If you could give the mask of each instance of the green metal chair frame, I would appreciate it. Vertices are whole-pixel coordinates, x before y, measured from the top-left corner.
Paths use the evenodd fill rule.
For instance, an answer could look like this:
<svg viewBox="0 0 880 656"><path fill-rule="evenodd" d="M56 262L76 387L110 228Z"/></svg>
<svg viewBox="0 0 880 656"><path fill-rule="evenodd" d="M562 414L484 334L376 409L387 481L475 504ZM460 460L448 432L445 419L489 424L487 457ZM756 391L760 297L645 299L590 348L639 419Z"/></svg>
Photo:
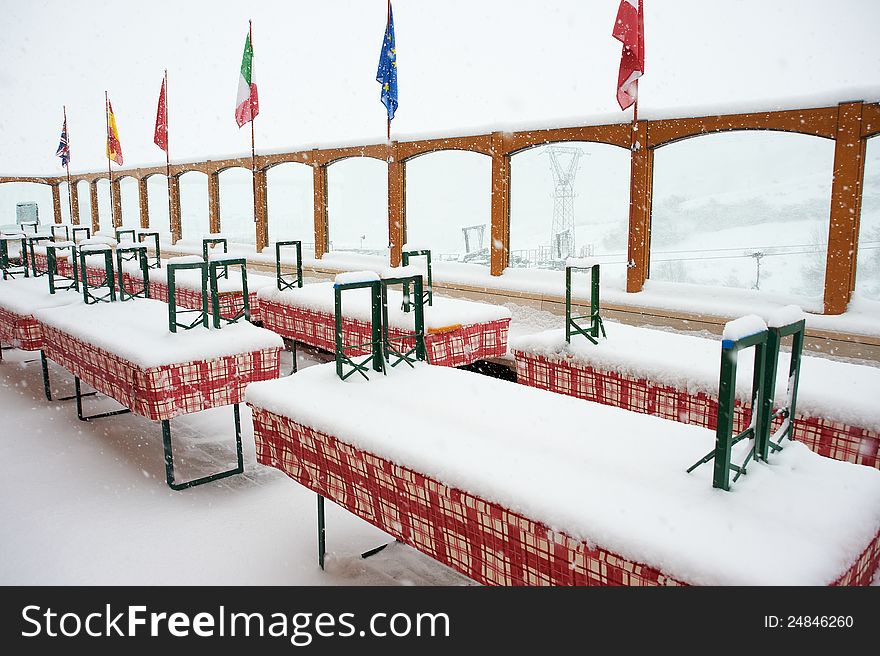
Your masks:
<svg viewBox="0 0 880 656"><path fill-rule="evenodd" d="M30 277L30 269L28 261L26 243L27 237L23 235L21 237L0 239L0 269L2 269L2 274L3 280L10 279L15 279L16 275L23 275L25 278ZM16 258L10 258L8 244L11 241L20 241L19 255L17 259L18 264L15 266Z"/></svg>
<svg viewBox="0 0 880 656"><path fill-rule="evenodd" d="M138 242L143 243L146 237L151 237L154 241L153 247L155 252L153 256L148 256L148 259L152 261L149 263L150 268L161 268L160 236L158 231L142 231L144 230L138 232Z"/></svg>
<svg viewBox="0 0 880 656"><path fill-rule="evenodd" d="M228 253L228 240L225 238L203 238L203 258L207 263L209 260L209 245L215 245L222 244L224 254ZM228 271L224 270L223 275L219 276L223 278L228 278Z"/></svg>
<svg viewBox="0 0 880 656"><path fill-rule="evenodd" d="M722 340L715 449L688 468L688 474L701 465L714 459L713 487L725 490L730 490L730 471L736 472L734 483L745 472L748 463L755 453L754 447L739 466L731 463L732 447L744 439L753 439L758 443L765 439L766 427L763 420L764 413L763 409L768 392L766 388L767 378L766 374L769 331L765 329L757 333L734 340L726 339ZM737 435L733 435L733 426L735 405L737 358L740 351L751 347L755 348L754 365L751 398L751 422L748 428Z"/></svg>
<svg viewBox="0 0 880 656"><path fill-rule="evenodd" d="M122 235L130 235L132 243L137 243L136 234L136 229L115 228L115 238L118 243L122 243Z"/></svg>
<svg viewBox="0 0 880 656"><path fill-rule="evenodd" d="M123 302L130 299L139 298L150 298L150 294L149 269L145 245L135 243L118 245L116 249L117 279L119 291L119 300ZM135 260L135 258L138 262L141 273L141 282L139 290L130 292L125 288L124 277L123 262Z"/></svg>
<svg viewBox="0 0 880 656"><path fill-rule="evenodd" d="M37 233L39 223L34 221L28 221L26 222L22 222L19 226L24 233L27 234L27 228L29 227L33 230L33 234L36 235Z"/></svg>
<svg viewBox="0 0 880 656"><path fill-rule="evenodd" d="M776 452L782 450L782 442L785 438L792 439L800 373L800 367L805 335L805 319L781 326L769 328L765 387L767 391L762 408L762 425L765 429L763 436L755 443L755 456L757 460L767 461L770 451ZM792 346L788 372L788 379L785 403L774 412L773 408L780 349L782 338L792 336ZM770 432L773 419L781 417L783 422L779 429L771 436Z"/></svg>
<svg viewBox="0 0 880 656"><path fill-rule="evenodd" d="M301 241L297 240L277 241L275 246L276 260L276 284L279 291L290 289L295 287L300 288L303 286L302 263L302 250ZM281 247L295 246L296 258L296 270L295 274L283 274L281 262Z"/></svg>
<svg viewBox="0 0 880 656"><path fill-rule="evenodd" d="M184 263L169 263L166 268L167 274L168 296L169 332L176 333L178 327L187 330L200 325L207 328L209 324L208 316L209 310L207 288L208 290L208 267L207 262L188 262ZM202 278L202 291L201 295L202 305L201 309L186 309L178 310L176 298L176 273L182 270L199 270ZM198 316L189 324L178 322L177 317L181 314L194 314Z"/></svg>
<svg viewBox="0 0 880 656"><path fill-rule="evenodd" d="M91 238L91 228L87 226L73 226L71 233L71 238L75 243L77 239L77 232L85 231L86 235L86 239Z"/></svg>
<svg viewBox="0 0 880 656"><path fill-rule="evenodd" d="M63 228L64 232L64 237L63 241L70 241L70 236L69 225L52 224L50 228L50 232L53 240L57 239L56 230Z"/></svg>
<svg viewBox="0 0 880 656"><path fill-rule="evenodd" d="M59 290L71 290L79 291L79 278L78 274L79 268L77 260L77 250L75 245L71 244L61 246L51 243L46 246L47 252L49 287L50 294L54 294ZM58 271L57 261L58 251L62 251L66 249L69 249L73 275L72 278L60 275ZM62 284L58 285L58 281L62 281Z"/></svg>
<svg viewBox="0 0 880 656"><path fill-rule="evenodd" d="M246 262L245 258L231 258L222 260L212 260L207 263L209 272L209 286L211 298L211 304L214 328L221 328L222 322L229 324L236 323L242 319L249 322L250 314ZM222 266L227 278L229 267L240 267L241 272L243 301L242 308L230 319L221 316L220 305L219 280L219 270Z"/></svg>
<svg viewBox="0 0 880 656"><path fill-rule="evenodd" d="M423 303L414 303L414 332L391 339L389 336L388 297L388 287L400 284L403 288L403 293L405 299L411 285L417 298L423 298L422 275L414 275L405 277L383 278L380 282L382 313L382 342L384 359L392 368L403 362L412 367L416 361L427 361L427 353L425 344L424 311ZM411 349L404 351L403 340L414 337L415 343ZM394 342L401 342L400 350L393 345ZM395 362L390 362L392 357L396 358Z"/></svg>
<svg viewBox="0 0 880 656"><path fill-rule="evenodd" d="M36 235L27 237L26 241L30 258L31 269L34 277L40 277L47 274L47 272L39 272L36 266L35 255L35 245L41 242L52 242L53 238L46 235Z"/></svg>
<svg viewBox="0 0 880 656"><path fill-rule="evenodd" d="M600 314L600 265L596 263L589 267L566 266L565 271L566 342L570 343L572 335L579 334L585 336L592 344L598 344L599 335L606 339L604 326ZM588 267L591 271L590 315L572 316L572 270L586 270ZM582 319L590 319L590 326L586 328L577 322Z"/></svg>
<svg viewBox="0 0 880 656"><path fill-rule="evenodd" d="M402 266L408 266L412 257L426 257L426 263L427 275L423 282L424 291L421 296L422 304L426 303L431 307L433 303L433 288L432 265L431 250L412 250L402 252ZM404 300L403 311L408 312L410 309L411 299L408 285L405 285L403 289Z"/></svg>
<svg viewBox="0 0 880 656"><path fill-rule="evenodd" d="M369 380L367 373L371 367L375 371L384 373L383 343L382 336L382 318L380 280L359 282L334 284L335 304L335 349L336 371L339 378L345 380L355 373L360 373L365 379ZM371 296L371 340L363 344L347 345L343 342L342 311L342 294L347 291L356 289L369 289ZM359 362L347 355L347 351L362 348L369 345L372 352ZM350 367L349 371L345 371L346 366Z"/></svg>
<svg viewBox="0 0 880 656"><path fill-rule="evenodd" d="M101 302L116 302L116 295L112 256L111 248L96 250L91 250L87 247L79 247L79 269L80 281L84 302L88 304L95 304ZM105 275L103 284L97 285L90 285L87 274L86 257L90 255L98 255L103 253ZM91 291L105 288L109 291L99 296Z"/></svg>

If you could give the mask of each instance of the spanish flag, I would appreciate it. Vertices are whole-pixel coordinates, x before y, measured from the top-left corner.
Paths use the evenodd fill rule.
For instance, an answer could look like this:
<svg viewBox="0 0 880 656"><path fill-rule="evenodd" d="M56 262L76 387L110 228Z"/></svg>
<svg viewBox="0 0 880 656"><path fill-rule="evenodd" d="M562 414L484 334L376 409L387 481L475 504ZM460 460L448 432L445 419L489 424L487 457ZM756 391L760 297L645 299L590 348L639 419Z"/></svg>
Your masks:
<svg viewBox="0 0 880 656"><path fill-rule="evenodd" d="M121 166L123 163L123 158L119 135L114 114L109 99L107 99L107 155L108 159L113 161Z"/></svg>

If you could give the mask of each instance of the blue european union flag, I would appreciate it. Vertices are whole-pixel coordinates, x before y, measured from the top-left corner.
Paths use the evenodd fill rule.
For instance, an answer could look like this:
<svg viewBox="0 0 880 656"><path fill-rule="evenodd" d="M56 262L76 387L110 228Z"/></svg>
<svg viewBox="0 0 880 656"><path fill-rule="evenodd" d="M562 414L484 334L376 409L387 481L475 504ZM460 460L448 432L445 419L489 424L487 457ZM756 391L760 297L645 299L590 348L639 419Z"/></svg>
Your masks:
<svg viewBox="0 0 880 656"><path fill-rule="evenodd" d="M379 60L376 80L382 84L381 101L386 107L389 120L393 119L398 105L398 93L397 70L396 51L393 19L393 15L389 5L389 15Z"/></svg>

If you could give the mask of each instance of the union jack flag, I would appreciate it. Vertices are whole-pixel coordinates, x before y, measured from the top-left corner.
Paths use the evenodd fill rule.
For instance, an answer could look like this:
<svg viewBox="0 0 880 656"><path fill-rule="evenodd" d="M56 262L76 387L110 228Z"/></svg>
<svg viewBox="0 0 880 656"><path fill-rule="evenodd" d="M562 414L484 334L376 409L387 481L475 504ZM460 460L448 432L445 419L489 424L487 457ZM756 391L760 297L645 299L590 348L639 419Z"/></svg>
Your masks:
<svg viewBox="0 0 880 656"><path fill-rule="evenodd" d="M60 157L63 166L67 166L70 160L70 152L67 129L66 119L65 117L58 148L56 152L56 156Z"/></svg>

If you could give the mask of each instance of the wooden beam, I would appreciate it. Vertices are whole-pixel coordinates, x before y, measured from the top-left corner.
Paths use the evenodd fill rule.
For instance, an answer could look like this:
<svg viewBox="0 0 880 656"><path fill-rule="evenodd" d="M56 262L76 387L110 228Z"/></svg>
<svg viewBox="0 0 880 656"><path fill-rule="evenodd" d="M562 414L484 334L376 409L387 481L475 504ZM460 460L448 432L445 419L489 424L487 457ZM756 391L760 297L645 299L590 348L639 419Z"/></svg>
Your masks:
<svg viewBox="0 0 880 656"><path fill-rule="evenodd" d="M850 301L855 282L859 223L864 167L864 149L862 133L862 116L863 104L859 102L840 103L838 110L833 173L824 296L824 314L842 314Z"/></svg>
<svg viewBox="0 0 880 656"><path fill-rule="evenodd" d="M491 203L490 256L490 274L498 277L508 265L509 255L510 192L510 184L511 180L509 146L505 133L495 132L492 135Z"/></svg>
<svg viewBox="0 0 880 656"><path fill-rule="evenodd" d="M268 246L268 223L267 200L267 183L265 170L259 170L254 173L255 184L254 188L256 193L254 198L255 222L255 235L256 251L261 252L264 248Z"/></svg>
<svg viewBox="0 0 880 656"><path fill-rule="evenodd" d="M54 223L58 224L62 223L62 218L60 196L60 187L59 183L53 183L51 187L53 206Z"/></svg>
<svg viewBox="0 0 880 656"><path fill-rule="evenodd" d="M326 165L318 164L317 156L313 165L314 221L314 231L315 239L314 250L315 258L319 259L327 252L328 246L327 178L327 170Z"/></svg>
<svg viewBox="0 0 880 656"><path fill-rule="evenodd" d="M390 266L400 266L402 247L406 240L406 211L405 194L406 190L405 173L405 162L400 160L396 141L392 144L388 166L388 229L390 252Z"/></svg>
<svg viewBox="0 0 880 656"><path fill-rule="evenodd" d="M171 232L172 245L182 238L182 233L180 195L179 178L173 175L167 178L169 201L169 210L170 212L169 221Z"/></svg>
<svg viewBox="0 0 880 656"><path fill-rule="evenodd" d="M404 160L423 154L448 150L458 150L481 153L489 156L491 152L492 136L488 134L471 136L455 137L405 142L396 142L399 159Z"/></svg>
<svg viewBox="0 0 880 656"><path fill-rule="evenodd" d="M220 192L219 173L213 172L208 174L208 190L209 212L209 229L211 233L221 233L220 206Z"/></svg>
<svg viewBox="0 0 880 656"><path fill-rule="evenodd" d="M79 209L78 186L76 182L71 182L68 189L70 196L72 216L71 217L71 223L74 225L80 225Z"/></svg>
<svg viewBox="0 0 880 656"><path fill-rule="evenodd" d="M631 131L632 137L630 192L627 268L627 292L640 292L649 273L650 251L651 194L653 171L653 152L645 146L647 142L647 123L639 120L636 131Z"/></svg>
<svg viewBox="0 0 880 656"><path fill-rule="evenodd" d="M140 227L147 230L150 226L149 207L149 200L147 182L147 178L138 178L137 181L138 186L139 208L139 217Z"/></svg>
<svg viewBox="0 0 880 656"><path fill-rule="evenodd" d="M626 148L630 148L630 123L536 130L511 133L507 141L507 154L512 154L533 147L557 142L572 141L578 141L602 143Z"/></svg>
<svg viewBox="0 0 880 656"><path fill-rule="evenodd" d="M113 199L111 211L112 224L114 228L118 228L122 226L122 214L121 195L120 178L115 176L111 184L112 184L112 199Z"/></svg>

